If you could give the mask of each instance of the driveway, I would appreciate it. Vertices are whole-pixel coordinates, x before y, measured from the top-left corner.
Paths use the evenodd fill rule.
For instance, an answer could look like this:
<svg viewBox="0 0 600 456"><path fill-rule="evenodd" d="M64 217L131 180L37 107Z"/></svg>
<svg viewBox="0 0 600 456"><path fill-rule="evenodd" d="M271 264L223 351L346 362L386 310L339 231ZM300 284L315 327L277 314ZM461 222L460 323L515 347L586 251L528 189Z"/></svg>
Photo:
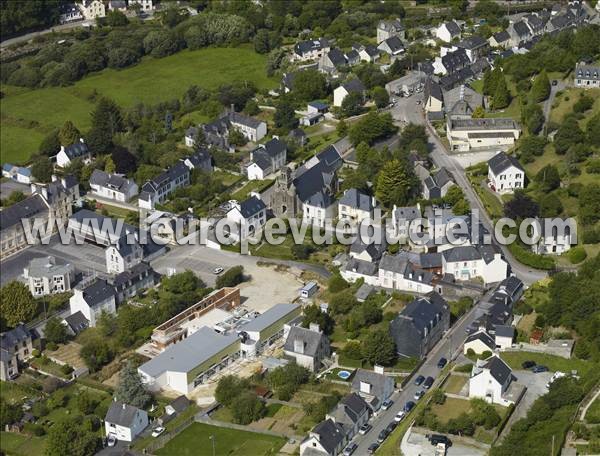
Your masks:
<svg viewBox="0 0 600 456"><path fill-rule="evenodd" d="M566 89L566 84L563 80L558 80L556 85L551 85L551 91L548 98L545 101L543 107L543 112L545 120L545 126L549 122L551 109L557 92Z"/></svg>
<svg viewBox="0 0 600 456"><path fill-rule="evenodd" d="M11 179L3 179L0 183L0 198L4 199L10 196L14 191L20 191L26 195L29 195L31 192L30 185L24 184Z"/></svg>
<svg viewBox="0 0 600 456"><path fill-rule="evenodd" d="M412 428L410 428L405 435L402 441L401 446L402 454L405 456L436 456L435 448L426 437L425 435L412 432ZM452 446L447 449L446 456L484 456L487 452L482 449L453 442Z"/></svg>

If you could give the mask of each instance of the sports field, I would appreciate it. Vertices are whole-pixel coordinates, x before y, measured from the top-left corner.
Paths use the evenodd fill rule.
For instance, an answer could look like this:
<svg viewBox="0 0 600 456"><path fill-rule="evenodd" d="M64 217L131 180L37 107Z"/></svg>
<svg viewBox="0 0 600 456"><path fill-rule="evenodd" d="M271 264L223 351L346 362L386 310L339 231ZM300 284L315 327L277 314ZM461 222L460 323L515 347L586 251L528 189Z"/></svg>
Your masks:
<svg viewBox="0 0 600 456"><path fill-rule="evenodd" d="M91 97L95 90L99 94L113 99L121 106L130 106L138 102L153 103L179 97L189 86L194 85L208 89L213 89L224 83L239 81L251 81L260 89L276 87L276 80L267 77L265 69L266 57L255 53L250 47L210 48L193 51L186 50L162 59L145 58L139 65L123 70L108 69L80 80L72 86L36 89L32 90L2 85L4 96L0 102L1 121L0 138L1 162L25 163L36 149L44 135L54 128L59 127L67 120L72 120L80 130L84 131L90 127L90 112L93 108Z"/></svg>
<svg viewBox="0 0 600 456"><path fill-rule="evenodd" d="M161 449L155 453L159 455L200 456L209 456L213 455L211 436L213 436L215 444L215 455L248 456L260 456L275 455L284 444L285 439L268 435L219 427L195 422L170 441Z"/></svg>

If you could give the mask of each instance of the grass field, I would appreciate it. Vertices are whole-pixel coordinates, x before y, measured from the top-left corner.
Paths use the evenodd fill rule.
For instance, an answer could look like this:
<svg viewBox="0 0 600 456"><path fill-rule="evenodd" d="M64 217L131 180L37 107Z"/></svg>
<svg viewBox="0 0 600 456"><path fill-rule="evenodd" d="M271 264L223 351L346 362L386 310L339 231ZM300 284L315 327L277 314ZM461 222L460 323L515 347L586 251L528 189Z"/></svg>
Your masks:
<svg viewBox="0 0 600 456"><path fill-rule="evenodd" d="M43 454L45 446L45 439L38 437L24 435L6 432L0 432L0 448L2 452L8 455L25 456L39 455Z"/></svg>
<svg viewBox="0 0 600 456"><path fill-rule="evenodd" d="M600 398L596 398L594 402L590 406L587 411L585 416L585 420L587 423L594 424L600 423Z"/></svg>
<svg viewBox="0 0 600 456"><path fill-rule="evenodd" d="M274 183L274 179L267 179L263 180L252 180L247 183L241 188L237 191L231 195L231 198L241 202L245 200L249 197L251 192L256 192L260 193L269 187Z"/></svg>
<svg viewBox="0 0 600 456"><path fill-rule="evenodd" d="M177 455L184 456L189 455L200 456L204 455L209 456L213 455L210 435L214 437L215 455L230 455L234 456L251 455L275 455L285 442L283 438L267 435L213 426L202 423L193 423L169 442L161 449L155 452L159 455Z"/></svg>
<svg viewBox="0 0 600 456"><path fill-rule="evenodd" d="M513 369L518 370L522 370L521 364L527 360L531 360L538 364L544 365L548 367L550 371L556 371L569 372L572 370L577 370L580 375L585 375L594 367L592 363L577 359L568 359L556 356L540 353L522 351L517 352L502 352L502 359Z"/></svg>
<svg viewBox="0 0 600 456"><path fill-rule="evenodd" d="M462 389L467 382L469 377L457 375L450 375L444 384L443 389L449 393L454 394L459 394Z"/></svg>
<svg viewBox="0 0 600 456"><path fill-rule="evenodd" d="M67 120L72 120L81 131L90 128L90 112L93 108L91 97L94 92L112 98L120 105L126 107L138 102L155 103L181 96L189 86L196 85L206 89L214 89L224 83L239 81L253 82L260 90L275 87L276 81L266 76L265 67L266 57L256 53L249 47L232 48L209 48L193 51L184 51L162 59L145 58L139 65L123 70L108 69L83 79L71 86L30 90L6 86L1 87L5 95L0 106L2 127L0 135L2 155L2 162L9 161L20 163L26 162L31 154L35 151L42 137L54 128L59 127Z"/></svg>

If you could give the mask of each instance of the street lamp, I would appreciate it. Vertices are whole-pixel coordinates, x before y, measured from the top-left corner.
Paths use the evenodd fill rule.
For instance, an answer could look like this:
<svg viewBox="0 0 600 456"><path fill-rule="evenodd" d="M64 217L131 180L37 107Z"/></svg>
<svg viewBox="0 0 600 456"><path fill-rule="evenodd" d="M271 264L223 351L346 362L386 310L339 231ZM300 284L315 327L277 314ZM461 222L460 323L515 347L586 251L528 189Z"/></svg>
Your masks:
<svg viewBox="0 0 600 456"><path fill-rule="evenodd" d="M209 437L209 441L210 439L212 443L212 455L215 456L215 437L214 435L210 435Z"/></svg>

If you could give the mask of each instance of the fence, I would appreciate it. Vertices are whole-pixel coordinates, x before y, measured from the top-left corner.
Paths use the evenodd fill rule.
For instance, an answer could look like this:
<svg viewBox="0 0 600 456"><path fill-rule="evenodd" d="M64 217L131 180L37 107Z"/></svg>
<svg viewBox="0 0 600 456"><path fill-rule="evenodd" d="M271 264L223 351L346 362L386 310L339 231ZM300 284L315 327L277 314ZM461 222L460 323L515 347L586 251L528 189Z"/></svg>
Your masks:
<svg viewBox="0 0 600 456"><path fill-rule="evenodd" d="M148 445L143 451L144 454L153 454L152 452L157 450L161 448L170 440L174 438L181 432L189 426L195 421L195 416L191 416L186 420L173 429L165 433L157 438Z"/></svg>

